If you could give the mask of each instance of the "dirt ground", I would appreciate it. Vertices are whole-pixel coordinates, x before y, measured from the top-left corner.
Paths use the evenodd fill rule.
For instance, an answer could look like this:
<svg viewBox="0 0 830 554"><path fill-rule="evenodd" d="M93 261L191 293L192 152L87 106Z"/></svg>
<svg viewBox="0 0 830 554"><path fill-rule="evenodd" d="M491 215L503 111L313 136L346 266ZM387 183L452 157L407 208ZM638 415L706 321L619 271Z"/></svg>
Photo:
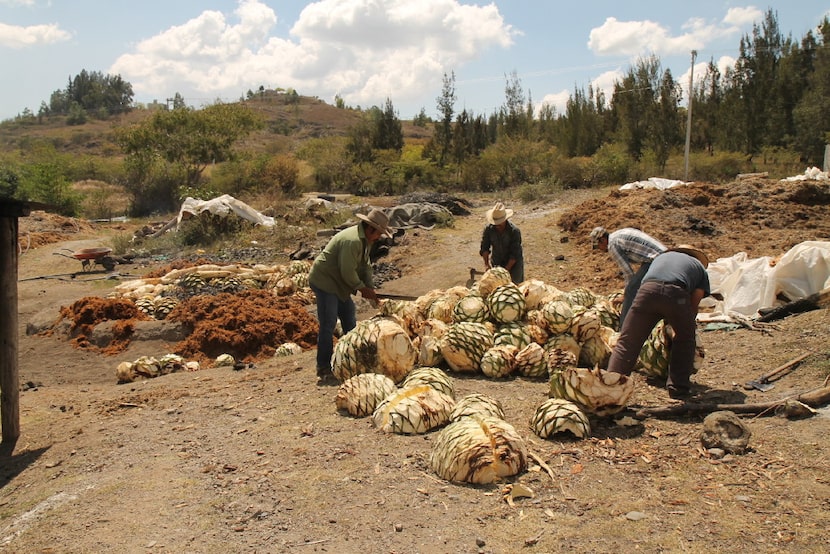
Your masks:
<svg viewBox="0 0 830 554"><path fill-rule="evenodd" d="M179 339L136 332L122 349L81 348L63 333L27 334L29 330L58 319L60 309L86 297L105 297L118 283L158 270L171 260L145 260L117 266L117 278L98 273L77 274L81 263L53 252L103 246L120 227L61 222L56 230L41 218L23 218L19 224L28 244L19 261L19 291L21 436L11 453L3 453L0 477L0 552L358 552L362 553L647 552L828 552L827 514L830 509L830 411L824 406L813 419L790 419L772 414L742 417L753 433L748 453L713 459L700 445L702 415L632 418L639 409L675 405L660 385L635 374L636 392L629 410L612 418L593 419L590 439L540 440L527 422L548 393L547 383L520 378L499 381L453 374L457 398L476 391L496 398L533 453L528 470L502 484L485 486L451 484L436 477L427 463L435 433L416 436L386 435L373 427L370 419L339 415L333 401L338 388L315 386L313 347L296 356L273 358L266 349L243 368L215 367L118 385L114 371L119 362L172 351ZM607 254L591 251L587 235L594 225L639 227L669 244L692 243L705 249L712 260L746 250L750 256L778 256L802 240L830 240L828 185L755 180L719 185L700 183L667 191L571 191L531 204L504 197L525 237L526 278L538 278L567 291L580 285L604 294L622 288L622 279ZM829 373L830 311L818 310L788 317L767 328L702 331L706 357L694 379L700 401L725 404L769 402L822 387ZM403 276L382 284L382 292L411 295L467 283L470 267L483 268L477 252L484 213L495 197L472 198L473 216L455 218L454 227L408 231L383 261L399 268ZM808 351L811 355L769 391L745 390L743 384ZM505 501L506 484L528 486L534 497ZM376 312L360 303L362 319Z"/></svg>

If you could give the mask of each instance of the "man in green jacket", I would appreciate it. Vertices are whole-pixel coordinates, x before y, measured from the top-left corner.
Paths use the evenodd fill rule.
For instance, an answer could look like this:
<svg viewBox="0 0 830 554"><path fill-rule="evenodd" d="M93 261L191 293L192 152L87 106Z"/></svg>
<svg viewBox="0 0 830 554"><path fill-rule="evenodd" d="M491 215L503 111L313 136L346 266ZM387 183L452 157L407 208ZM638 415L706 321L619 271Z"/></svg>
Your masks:
<svg viewBox="0 0 830 554"><path fill-rule="evenodd" d="M318 384L324 385L337 383L331 371L334 330L339 317L343 333L347 333L356 326L356 308L351 296L359 292L365 298L373 302L378 302L373 283L373 272L369 256L372 244L383 236L390 236L387 216L382 210L372 209L368 215L355 214L362 221L335 234L325 248L316 258L309 273L309 284L315 294L319 327L316 361Z"/></svg>

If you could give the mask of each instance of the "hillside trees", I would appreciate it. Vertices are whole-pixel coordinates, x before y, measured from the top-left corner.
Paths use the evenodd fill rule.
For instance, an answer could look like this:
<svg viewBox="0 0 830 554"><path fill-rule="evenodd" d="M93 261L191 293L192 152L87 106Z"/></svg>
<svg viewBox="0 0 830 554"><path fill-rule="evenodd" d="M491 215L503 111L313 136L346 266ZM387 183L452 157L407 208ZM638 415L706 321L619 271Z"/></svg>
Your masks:
<svg viewBox="0 0 830 554"><path fill-rule="evenodd" d="M824 147L830 140L830 48L830 20L825 17L818 29L821 38L820 42L813 42L814 50L813 67L807 78L806 90L793 111L794 122L797 130L796 137L796 146L798 150L805 153L805 158L812 160L820 160L824 152Z"/></svg>
<svg viewBox="0 0 830 554"><path fill-rule="evenodd" d="M452 126L456 99L455 88L455 75L453 71L449 76L445 73L443 77L442 94L436 100L438 110L440 118L435 124L432 140L432 144L428 146L427 151L428 155L437 161L439 166L443 166L448 160L451 151L452 135Z"/></svg>
<svg viewBox="0 0 830 554"><path fill-rule="evenodd" d="M158 111L150 118L139 124L116 129L116 139L126 155L125 164L129 176L127 186L133 200L133 211L138 214L145 214L156 210L167 211L175 208L180 200L182 189L197 195L201 180L202 174L207 165L233 159L235 155L235 144L254 130L262 127L262 121L250 109L240 104L216 104L200 110L185 108L168 111Z"/></svg>
<svg viewBox="0 0 830 554"><path fill-rule="evenodd" d="M533 127L533 111L532 102L526 99L521 81L515 69L509 77L505 76L505 101L500 110L500 114L502 125L502 132L504 136L514 139L523 138L530 139Z"/></svg>
<svg viewBox="0 0 830 554"><path fill-rule="evenodd" d="M131 109L134 94L130 83L122 79L120 75L105 75L100 72L88 72L84 69L77 75L69 80L65 89L54 91L50 97L49 110L51 114L66 115L74 112L74 124L84 123L86 114L93 115L102 119L114 114L125 112Z"/></svg>
<svg viewBox="0 0 830 554"><path fill-rule="evenodd" d="M559 125L547 133L548 140L557 146L570 157L579 156L591 156L597 151L606 138L604 130L606 125L604 121L608 116L604 101L604 96L601 91L594 92L593 88L589 86L587 94L584 90L575 88L574 93L568 99L563 116L559 118Z"/></svg>
<svg viewBox="0 0 830 554"><path fill-rule="evenodd" d="M391 99L387 98L385 106L383 110L375 106L369 109L364 118L349 129L346 150L355 163L370 162L375 158L375 150L391 150L400 152L403 147L403 138L402 125L395 111Z"/></svg>
<svg viewBox="0 0 830 554"><path fill-rule="evenodd" d="M638 59L634 67L629 69L621 81L615 83L612 99L612 120L617 140L625 144L629 156L636 161L640 160L655 122L658 93L661 87L659 60L654 56Z"/></svg>

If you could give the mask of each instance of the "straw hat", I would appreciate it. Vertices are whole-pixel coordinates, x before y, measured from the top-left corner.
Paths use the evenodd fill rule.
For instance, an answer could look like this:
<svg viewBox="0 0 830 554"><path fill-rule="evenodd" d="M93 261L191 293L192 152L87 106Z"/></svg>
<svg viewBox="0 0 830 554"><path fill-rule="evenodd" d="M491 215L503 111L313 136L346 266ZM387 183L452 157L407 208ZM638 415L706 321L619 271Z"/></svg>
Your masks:
<svg viewBox="0 0 830 554"><path fill-rule="evenodd" d="M709 260L707 256L704 252L697 248L691 245L686 244L682 244L668 249L668 251L673 251L682 253L686 254L695 258L706 268L709 264Z"/></svg>
<svg viewBox="0 0 830 554"><path fill-rule="evenodd" d="M502 202L497 202L494 207L486 212L486 219L488 223L495 225L499 225L511 217L515 212L511 209L506 209Z"/></svg>
<svg viewBox="0 0 830 554"><path fill-rule="evenodd" d="M385 236L391 238L392 236L388 226L389 222L388 216L381 210L376 208L372 208L368 215L366 215L359 213L355 214L357 218L367 223L377 230L381 232L382 236Z"/></svg>

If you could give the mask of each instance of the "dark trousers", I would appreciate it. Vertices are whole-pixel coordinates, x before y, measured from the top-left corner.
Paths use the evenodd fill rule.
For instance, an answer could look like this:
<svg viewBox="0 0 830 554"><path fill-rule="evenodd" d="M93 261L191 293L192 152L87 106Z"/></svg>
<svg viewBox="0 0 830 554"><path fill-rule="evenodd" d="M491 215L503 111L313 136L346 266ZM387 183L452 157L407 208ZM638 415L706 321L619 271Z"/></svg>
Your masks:
<svg viewBox="0 0 830 554"><path fill-rule="evenodd" d="M338 318L340 319L343 334L352 330L356 325L356 308L350 297L347 301L340 300L336 294L326 292L312 285L312 290L315 294L319 329L318 334L316 363L318 376L329 373L331 369L331 361L333 354L333 337Z"/></svg>
<svg viewBox="0 0 830 554"><path fill-rule="evenodd" d="M636 296L641 284L643 278L652 263L650 261L642 264L634 274L628 281L624 289L624 293L620 316L620 329L621 329L627 314Z"/></svg>
<svg viewBox="0 0 830 554"><path fill-rule="evenodd" d="M662 318L676 333L671 345L667 386L682 391L687 391L690 386L690 379L693 369L695 351L696 311L691 305L690 293L683 288L676 285L647 281L642 283L622 327L619 339L613 350L608 366L608 371L629 375L633 370L642 347L654 327Z"/></svg>

